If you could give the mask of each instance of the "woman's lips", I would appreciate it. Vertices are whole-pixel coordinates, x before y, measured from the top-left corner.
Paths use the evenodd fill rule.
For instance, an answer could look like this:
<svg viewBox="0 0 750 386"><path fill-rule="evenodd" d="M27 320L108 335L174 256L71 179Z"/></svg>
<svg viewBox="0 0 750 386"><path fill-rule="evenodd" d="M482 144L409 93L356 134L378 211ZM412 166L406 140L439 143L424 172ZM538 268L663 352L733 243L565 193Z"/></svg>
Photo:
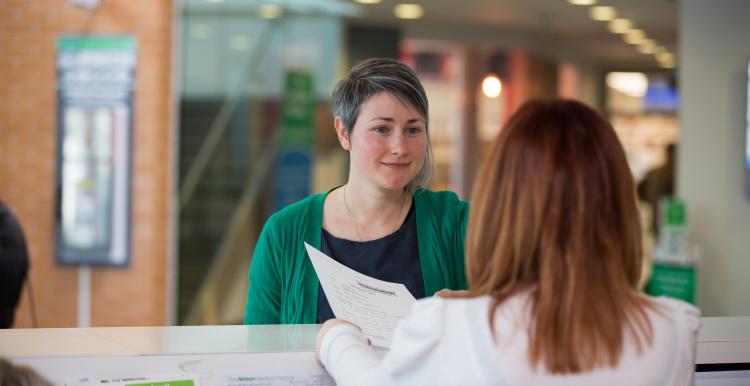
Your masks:
<svg viewBox="0 0 750 386"><path fill-rule="evenodd" d="M397 169L402 169L407 167L411 164L409 163L389 163L383 162L382 164L387 167Z"/></svg>

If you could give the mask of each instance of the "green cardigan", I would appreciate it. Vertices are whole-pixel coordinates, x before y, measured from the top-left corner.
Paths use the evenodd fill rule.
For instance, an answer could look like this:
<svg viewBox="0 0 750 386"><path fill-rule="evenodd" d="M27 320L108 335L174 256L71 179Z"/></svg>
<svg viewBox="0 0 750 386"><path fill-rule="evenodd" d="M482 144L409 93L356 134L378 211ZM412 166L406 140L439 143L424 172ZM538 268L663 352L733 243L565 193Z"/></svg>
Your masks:
<svg viewBox="0 0 750 386"><path fill-rule="evenodd" d="M319 281L302 242L306 242L316 248L321 249L323 205L327 193L311 196L289 206L271 216L265 224L257 242L249 271L248 297L244 319L244 324L311 324L317 322ZM467 288L464 264L464 238L468 213L468 202L458 200L457 194L450 192L434 192L420 188L414 195L416 215L419 255L423 275L425 294L431 295L444 288L458 290Z"/></svg>

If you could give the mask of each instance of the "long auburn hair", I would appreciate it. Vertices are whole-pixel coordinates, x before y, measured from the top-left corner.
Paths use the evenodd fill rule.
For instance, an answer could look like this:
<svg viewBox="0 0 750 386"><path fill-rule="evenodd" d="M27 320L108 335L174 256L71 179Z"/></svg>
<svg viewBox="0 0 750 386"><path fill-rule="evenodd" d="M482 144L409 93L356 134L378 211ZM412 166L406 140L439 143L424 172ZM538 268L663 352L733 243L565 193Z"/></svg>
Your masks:
<svg viewBox="0 0 750 386"><path fill-rule="evenodd" d="M652 327L645 310L652 305L638 290L642 261L640 227L633 180L621 145L612 127L600 114L581 103L569 100L529 101L513 115L494 143L473 190L466 249L466 265L469 284L469 296L493 295L489 318L492 327L497 308L512 295L527 290L530 296L529 359L533 367L543 364L550 373L579 373L605 366L613 367L618 363L626 338L634 338L639 351L652 342Z"/></svg>

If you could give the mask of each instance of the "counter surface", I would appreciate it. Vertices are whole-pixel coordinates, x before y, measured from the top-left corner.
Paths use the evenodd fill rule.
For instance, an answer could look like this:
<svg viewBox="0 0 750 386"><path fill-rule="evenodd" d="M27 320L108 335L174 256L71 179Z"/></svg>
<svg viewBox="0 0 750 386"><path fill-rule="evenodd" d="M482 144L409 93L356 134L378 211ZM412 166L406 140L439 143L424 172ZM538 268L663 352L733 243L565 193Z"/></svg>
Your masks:
<svg viewBox="0 0 750 386"><path fill-rule="evenodd" d="M71 357L212 354L235 354L305 352L309 355L314 350L316 337L320 325L268 325L264 326L190 326L156 327L90 328L20 329L0 330L0 356L16 359ZM750 317L704 317L698 337L697 354L697 363L714 363L741 362L750 363Z"/></svg>

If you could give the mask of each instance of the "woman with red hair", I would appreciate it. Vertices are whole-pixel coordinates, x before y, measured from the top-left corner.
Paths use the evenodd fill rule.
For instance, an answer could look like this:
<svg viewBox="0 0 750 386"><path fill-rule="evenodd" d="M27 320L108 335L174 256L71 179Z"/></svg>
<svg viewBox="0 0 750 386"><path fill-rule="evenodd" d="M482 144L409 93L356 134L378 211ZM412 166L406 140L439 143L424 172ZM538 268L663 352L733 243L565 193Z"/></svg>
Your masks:
<svg viewBox="0 0 750 386"><path fill-rule="evenodd" d="M515 113L497 138L479 176L473 192L466 243L466 267L469 291L418 301L410 314L397 328L390 351L381 359L372 351L356 326L336 319L325 323L319 334L318 357L340 386L357 384L504 385L536 384L549 385L685 385L693 383L695 339L700 320L697 308L677 300L649 297L639 290L643 261L634 183L623 150L610 124L597 112L578 102L566 100L528 102Z"/></svg>

